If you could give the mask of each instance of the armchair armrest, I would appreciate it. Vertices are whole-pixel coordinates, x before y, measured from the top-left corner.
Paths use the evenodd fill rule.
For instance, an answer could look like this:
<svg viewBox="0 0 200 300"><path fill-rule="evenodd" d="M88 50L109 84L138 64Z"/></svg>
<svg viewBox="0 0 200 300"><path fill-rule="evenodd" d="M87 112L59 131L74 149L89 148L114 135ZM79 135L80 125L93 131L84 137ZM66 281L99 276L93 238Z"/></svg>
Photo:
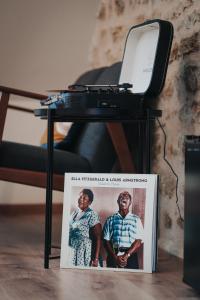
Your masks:
<svg viewBox="0 0 200 300"><path fill-rule="evenodd" d="M0 92L8 94L11 94L24 97L29 98L40 100L45 99L48 97L45 95L40 94L27 91L11 88L10 87L0 86Z"/></svg>
<svg viewBox="0 0 200 300"><path fill-rule="evenodd" d="M0 143L2 140L3 132L4 128L7 111L9 99L10 95L15 95L28 98L39 100L42 100L47 98L47 96L45 95L35 93L17 89L12 88L3 86L0 86L1 97L0 102ZM16 108L13 106L11 106L11 108Z"/></svg>

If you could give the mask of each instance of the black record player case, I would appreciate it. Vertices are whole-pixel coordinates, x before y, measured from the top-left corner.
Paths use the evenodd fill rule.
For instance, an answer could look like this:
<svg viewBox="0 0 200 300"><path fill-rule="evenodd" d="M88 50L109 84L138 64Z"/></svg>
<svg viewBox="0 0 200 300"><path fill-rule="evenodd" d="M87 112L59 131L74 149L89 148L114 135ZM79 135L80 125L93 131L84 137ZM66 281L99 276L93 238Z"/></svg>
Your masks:
<svg viewBox="0 0 200 300"><path fill-rule="evenodd" d="M85 110L93 108L97 108L116 109L135 116L140 115L146 108L155 109L156 98L160 93L164 85L168 64L173 36L173 27L170 22L158 19L150 20L138 25L132 27L129 31L126 40L119 82L119 86L128 83L133 87L124 89L120 87L114 89L108 85L107 89L99 87L95 88L95 86L87 88L81 92L77 91L72 92L68 91L62 91L57 105L51 108L69 108L75 111Z"/></svg>

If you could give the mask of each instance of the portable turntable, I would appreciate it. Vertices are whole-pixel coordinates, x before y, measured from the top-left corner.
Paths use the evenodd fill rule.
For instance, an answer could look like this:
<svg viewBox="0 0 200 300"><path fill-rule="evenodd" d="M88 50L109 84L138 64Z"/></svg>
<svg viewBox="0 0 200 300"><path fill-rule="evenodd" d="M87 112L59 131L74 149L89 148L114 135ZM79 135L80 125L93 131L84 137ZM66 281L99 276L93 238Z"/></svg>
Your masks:
<svg viewBox="0 0 200 300"><path fill-rule="evenodd" d="M47 105L51 108L61 109L65 108L75 111L86 111L89 109L100 109L103 114L104 109L112 108L134 116L142 114L148 108L152 109L155 108L156 98L160 93L164 85L168 64L173 35L173 27L170 22L157 19L154 19L132 27L129 31L126 41L122 64L120 77L118 85L103 85L93 86L89 85L79 86L69 86L69 90L57 90L58 94L50 95L46 100L41 102L42 105Z"/></svg>

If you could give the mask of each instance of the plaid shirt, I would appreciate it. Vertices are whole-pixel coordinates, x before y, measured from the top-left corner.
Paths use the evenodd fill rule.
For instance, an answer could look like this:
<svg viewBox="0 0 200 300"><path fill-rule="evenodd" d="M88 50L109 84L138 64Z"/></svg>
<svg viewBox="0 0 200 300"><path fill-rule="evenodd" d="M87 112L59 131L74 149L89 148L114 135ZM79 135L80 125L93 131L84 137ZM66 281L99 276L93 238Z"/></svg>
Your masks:
<svg viewBox="0 0 200 300"><path fill-rule="evenodd" d="M105 223L103 231L104 239L108 241L111 241L114 247L117 248L121 247L126 248L130 248L133 242L137 239L139 239L143 241L143 237L144 233L143 226L139 217L138 216L131 213L128 213L124 218L118 213L117 213L107 218Z"/></svg>

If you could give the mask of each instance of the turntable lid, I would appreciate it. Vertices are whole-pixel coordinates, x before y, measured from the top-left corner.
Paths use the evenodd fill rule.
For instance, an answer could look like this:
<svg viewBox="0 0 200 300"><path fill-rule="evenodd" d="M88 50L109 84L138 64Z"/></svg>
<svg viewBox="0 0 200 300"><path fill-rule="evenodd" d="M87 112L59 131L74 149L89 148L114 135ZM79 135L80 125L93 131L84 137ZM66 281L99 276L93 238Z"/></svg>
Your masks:
<svg viewBox="0 0 200 300"><path fill-rule="evenodd" d="M131 83L133 86L131 90L135 94L144 94L149 96L158 95L161 91L164 84L172 40L173 32L173 28L171 22L156 19L144 23L131 28L127 36L119 83L125 83L123 82Z"/></svg>

